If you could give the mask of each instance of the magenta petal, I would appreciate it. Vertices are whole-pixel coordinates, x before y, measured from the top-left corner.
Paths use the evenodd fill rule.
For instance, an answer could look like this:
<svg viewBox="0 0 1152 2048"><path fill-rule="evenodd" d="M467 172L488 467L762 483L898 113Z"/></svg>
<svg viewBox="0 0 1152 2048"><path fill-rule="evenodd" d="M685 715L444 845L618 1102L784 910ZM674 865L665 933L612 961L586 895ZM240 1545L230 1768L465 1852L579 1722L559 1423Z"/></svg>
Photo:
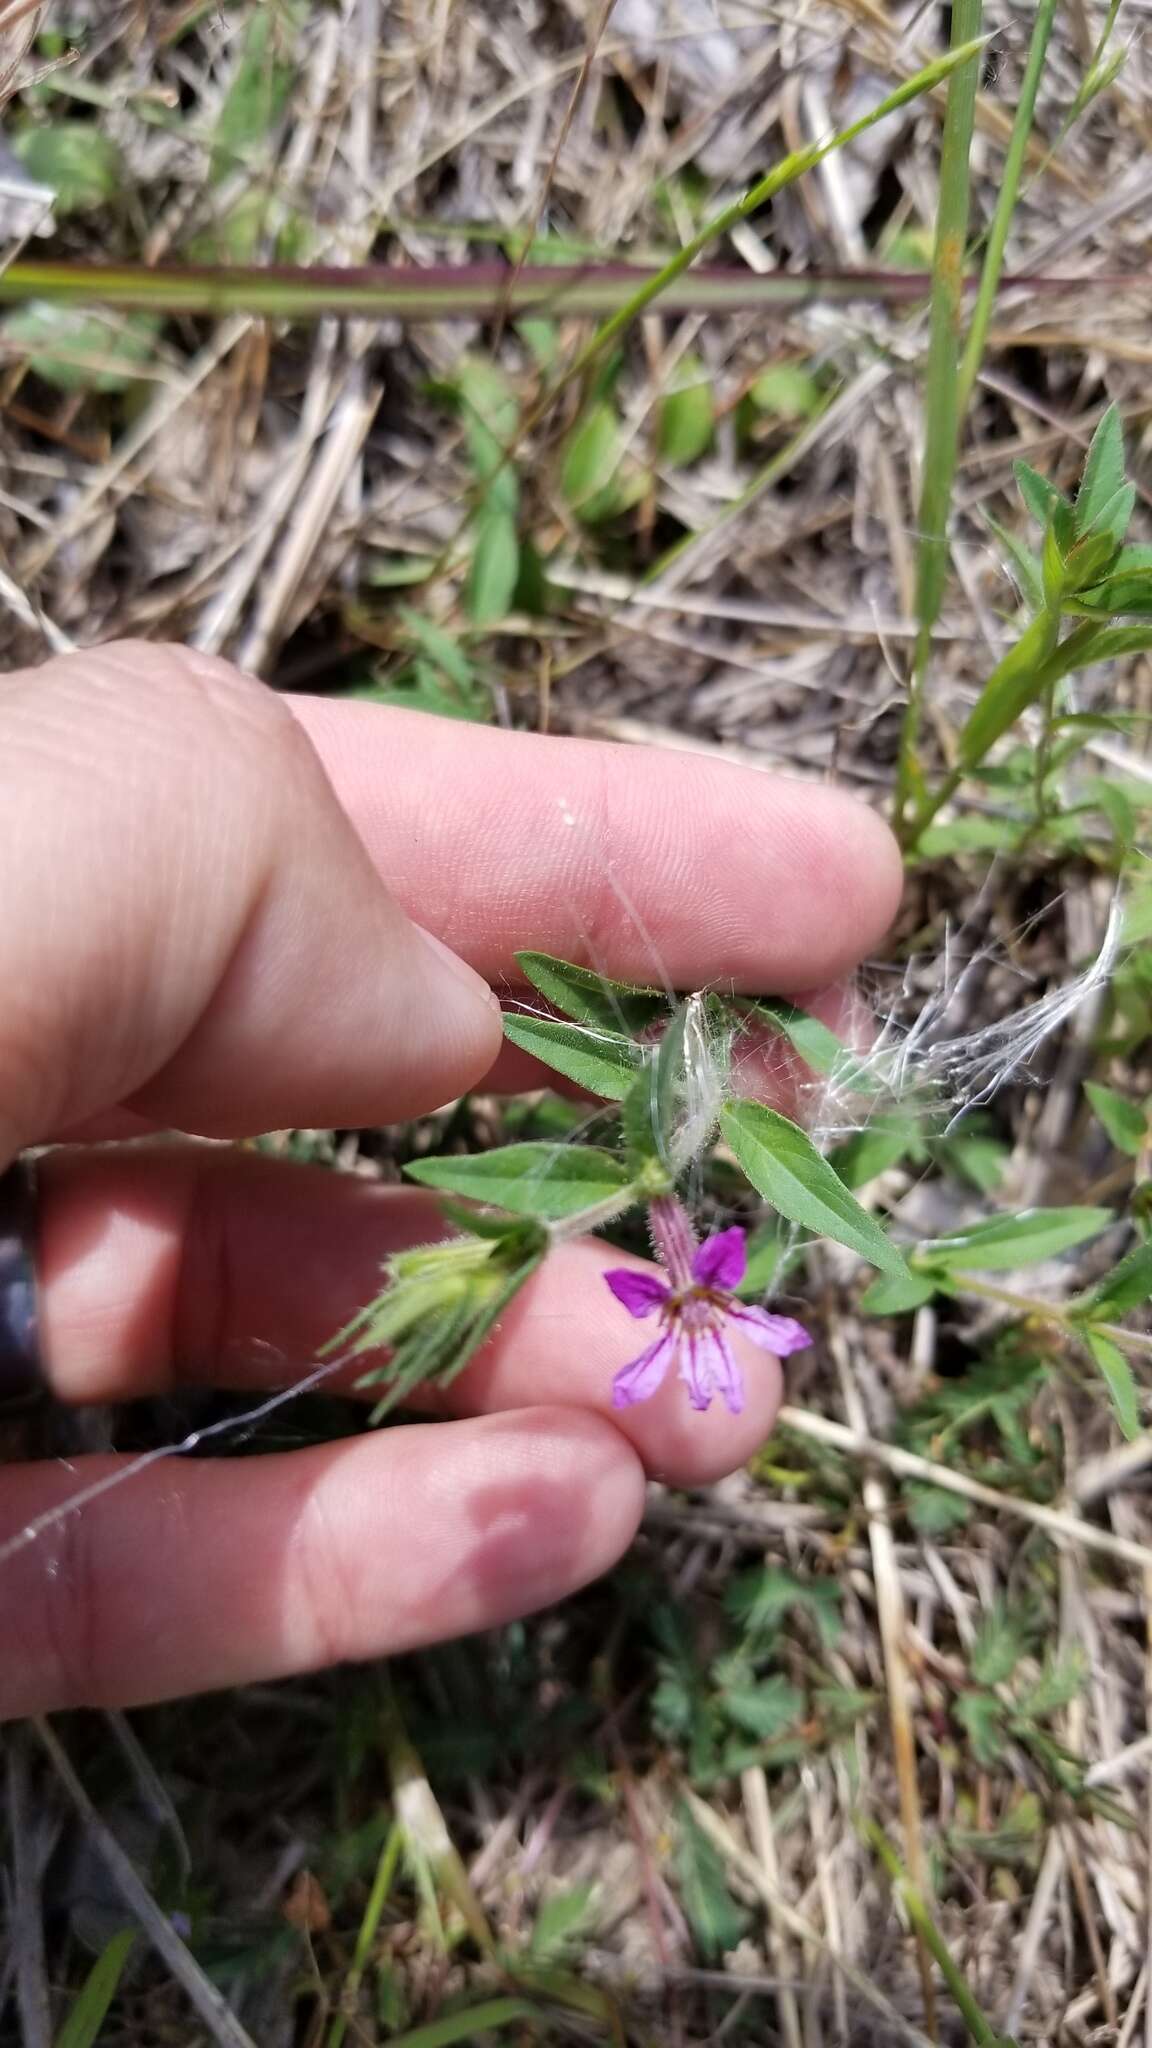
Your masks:
<svg viewBox="0 0 1152 2048"><path fill-rule="evenodd" d="M738 1324L751 1342L781 1358L810 1346L812 1342L811 1334L795 1319L775 1315L761 1308L733 1304L726 1312L730 1319Z"/></svg>
<svg viewBox="0 0 1152 2048"><path fill-rule="evenodd" d="M744 1407L744 1387L742 1377L726 1337L718 1332L714 1340L712 1371L715 1383L724 1399L729 1412L735 1415L740 1414Z"/></svg>
<svg viewBox="0 0 1152 2048"><path fill-rule="evenodd" d="M675 1337L670 1333L665 1333L651 1346L617 1373L613 1380L612 1393L613 1406L620 1409L647 1400L657 1391L665 1376L675 1348Z"/></svg>
<svg viewBox="0 0 1152 2048"><path fill-rule="evenodd" d="M613 1269L605 1272L603 1276L612 1293L635 1318L642 1318L651 1314L666 1301L671 1291L668 1283L657 1275L633 1269Z"/></svg>
<svg viewBox="0 0 1152 2048"><path fill-rule="evenodd" d="M734 1226L706 1239L697 1250L692 1263L693 1278L699 1285L715 1289L734 1290L744 1278L747 1262L745 1231L740 1226Z"/></svg>
<svg viewBox="0 0 1152 2048"><path fill-rule="evenodd" d="M701 1413L709 1408L713 1387L707 1337L697 1332L685 1332L678 1349L680 1376L686 1384L691 1406Z"/></svg>

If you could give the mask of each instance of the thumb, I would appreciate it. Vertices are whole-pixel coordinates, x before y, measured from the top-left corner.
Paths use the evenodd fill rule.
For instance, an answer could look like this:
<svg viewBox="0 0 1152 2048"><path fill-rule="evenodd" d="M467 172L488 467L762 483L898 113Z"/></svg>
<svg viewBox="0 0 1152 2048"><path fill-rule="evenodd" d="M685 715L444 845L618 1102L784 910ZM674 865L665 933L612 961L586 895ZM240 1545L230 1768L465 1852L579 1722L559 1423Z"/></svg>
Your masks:
<svg viewBox="0 0 1152 2048"><path fill-rule="evenodd" d="M358 1125L425 1111L461 1092L485 1073L500 1046L498 1006L480 977L409 921L385 890L300 726L273 692L225 664L178 649L126 643L57 659L4 679L0 704L0 1139L9 1152L118 1103L170 1126L223 1137L298 1124Z"/></svg>

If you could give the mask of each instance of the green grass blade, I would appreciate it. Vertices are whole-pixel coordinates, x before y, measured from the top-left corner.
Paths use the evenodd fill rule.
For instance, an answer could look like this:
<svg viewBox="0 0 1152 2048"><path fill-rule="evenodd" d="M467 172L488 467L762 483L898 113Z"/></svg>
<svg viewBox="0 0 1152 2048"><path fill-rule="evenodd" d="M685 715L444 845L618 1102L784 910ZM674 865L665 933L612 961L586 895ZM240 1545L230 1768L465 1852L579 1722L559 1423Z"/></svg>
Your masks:
<svg viewBox="0 0 1152 2048"><path fill-rule="evenodd" d="M637 318L686 271L707 246L835 152L848 145L910 101L930 91L954 74L964 76L964 65L971 63L975 77L976 57L985 44L978 31L967 43L954 34L951 50L912 76L854 123L825 142L792 153L738 199L719 211L658 271L651 276L600 325L542 402L541 410L586 369ZM957 0L954 16L973 6L973 0Z"/></svg>
<svg viewBox="0 0 1152 2048"><path fill-rule="evenodd" d="M947 570L948 551L947 530L956 465L961 414L958 363L962 319L964 261L970 210L970 157L978 83L982 0L953 0L952 23L953 67L944 126L931 300L931 320L925 396L926 430L918 524L919 536L916 595L917 639L901 744L895 806L897 823L902 824L911 798L922 795L918 750L924 689L932 644L932 633L940 611Z"/></svg>
<svg viewBox="0 0 1152 2048"><path fill-rule="evenodd" d="M982 360L992 311L1002 276L1006 244L1017 200L1033 123L1038 89L1046 58L1059 0L1037 0L1033 32L994 217L988 238L975 307L972 314L959 378L958 411L961 419L968 406Z"/></svg>

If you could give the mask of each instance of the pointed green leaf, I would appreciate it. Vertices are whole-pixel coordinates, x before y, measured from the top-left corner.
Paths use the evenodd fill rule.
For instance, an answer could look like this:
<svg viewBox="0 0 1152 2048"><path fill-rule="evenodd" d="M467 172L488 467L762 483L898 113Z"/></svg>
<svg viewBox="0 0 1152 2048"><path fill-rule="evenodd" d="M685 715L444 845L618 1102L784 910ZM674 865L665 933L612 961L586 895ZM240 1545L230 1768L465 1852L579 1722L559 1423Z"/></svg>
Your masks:
<svg viewBox="0 0 1152 2048"><path fill-rule="evenodd" d="M724 1136L749 1180L766 1201L788 1219L843 1244L884 1271L903 1276L907 1269L901 1256L871 1216L858 1203L799 1126L761 1104L738 1101L725 1107L721 1119Z"/></svg>
<svg viewBox="0 0 1152 2048"><path fill-rule="evenodd" d="M998 1601L983 1618L976 1632L970 1656L970 1668L973 1677L982 1685L993 1686L1002 1683L1011 1676L1022 1654L1023 1646L1017 1618L1003 1604Z"/></svg>
<svg viewBox="0 0 1152 2048"><path fill-rule="evenodd" d="M1012 1215L999 1215L945 1239L931 1240L918 1248L915 1260L951 1271L961 1269L980 1271L1011 1270L1060 1254L1097 1235L1113 1221L1112 1213L1104 1208L1070 1207L1031 1210Z"/></svg>
<svg viewBox="0 0 1152 2048"><path fill-rule="evenodd" d="M120 393L139 382L139 372L154 361L161 320L149 312L115 315L35 299L3 315L0 332L9 351L25 356L31 369L47 383L66 392Z"/></svg>
<svg viewBox="0 0 1152 2048"><path fill-rule="evenodd" d="M478 625L495 625L505 618L510 610L518 579L520 552L515 520L496 504L489 504L482 511L475 525L472 556L465 596L469 617Z"/></svg>
<svg viewBox="0 0 1152 2048"><path fill-rule="evenodd" d="M1014 473L1019 491L1027 509L1040 527L1047 529L1054 510L1065 506L1066 502L1057 487L1021 460L1013 464Z"/></svg>
<svg viewBox="0 0 1152 2048"><path fill-rule="evenodd" d="M12 138L12 148L32 180L53 190L56 215L92 210L114 199L124 181L124 163L118 144L91 121L58 121L28 129Z"/></svg>
<svg viewBox="0 0 1152 2048"><path fill-rule="evenodd" d="M504 371L487 358L466 353L450 378L440 389L459 408L472 465L478 479L486 486L485 503L499 506L508 516L515 516L518 499L518 480L514 465L508 458L519 427L519 404Z"/></svg>
<svg viewBox="0 0 1152 2048"><path fill-rule="evenodd" d="M408 1163L404 1172L419 1183L520 1214L552 1221L623 1194L630 1184L626 1168L611 1154L597 1148L571 1144L524 1142L477 1154L424 1159Z"/></svg>
<svg viewBox="0 0 1152 2048"><path fill-rule="evenodd" d="M714 406L710 379L700 359L693 355L686 355L677 367L675 387L661 400L658 429L658 452L663 461L673 466L687 466L703 455L711 443L714 426Z"/></svg>
<svg viewBox="0 0 1152 2048"><path fill-rule="evenodd" d="M830 1155L831 1162L841 1179L853 1190L863 1186L910 1155L917 1158L926 1156L916 1116L906 1111L892 1111L877 1115Z"/></svg>
<svg viewBox="0 0 1152 2048"><path fill-rule="evenodd" d="M1040 611L1044 601L1043 584L1040 561L1034 552L986 512L985 521L997 542L1008 558L1011 572L1017 584L1022 598L1032 612Z"/></svg>
<svg viewBox="0 0 1152 2048"><path fill-rule="evenodd" d="M679 1816L679 1841L676 1859L676 1874L683 1907L702 1959L716 1961L736 1947L749 1921L746 1911L737 1905L728 1890L724 1866L719 1853L695 1821L688 1806L682 1805Z"/></svg>
<svg viewBox="0 0 1152 2048"><path fill-rule="evenodd" d="M517 965L530 983L555 1007L575 1021L593 1025L614 1034L627 1036L647 1030L670 1014L669 999L662 992L614 980L600 973L538 951L521 951L516 954Z"/></svg>
<svg viewBox="0 0 1152 2048"><path fill-rule="evenodd" d="M1125 1354L1113 1340L1090 1327L1084 1333L1085 1341L1094 1361L1104 1378L1122 1433L1131 1441L1141 1433L1139 1395L1131 1365Z"/></svg>
<svg viewBox="0 0 1152 2048"><path fill-rule="evenodd" d="M1152 615L1152 571L1117 574L1113 570L1105 580L1078 594L1075 610L1083 615L1112 617Z"/></svg>
<svg viewBox="0 0 1152 2048"><path fill-rule="evenodd" d="M619 464L622 448L619 422L613 407L605 402L592 407L577 423L566 443L560 473L560 491L572 510L580 512L605 488Z"/></svg>
<svg viewBox="0 0 1152 2048"><path fill-rule="evenodd" d="M1129 483L1123 484L1103 503L1089 525L1083 529L1085 536L1106 541L1113 550L1118 549L1124 540L1136 501L1136 487ZM1079 542L1076 551L1077 555L1084 542Z"/></svg>
<svg viewBox="0 0 1152 2048"><path fill-rule="evenodd" d="M817 1018L782 999L761 999L748 1006L755 1015L762 1017L784 1036L807 1065L815 1074L836 1079L837 1085L862 1093L876 1093L885 1085L881 1076L867 1068L858 1052L845 1045L827 1025Z"/></svg>
<svg viewBox="0 0 1152 2048"><path fill-rule="evenodd" d="M1075 1313L1103 1321L1112 1321L1152 1298L1152 1243L1141 1243L1131 1250L1088 1296L1075 1304Z"/></svg>
<svg viewBox="0 0 1152 2048"><path fill-rule="evenodd" d="M509 1040L586 1089L589 1093L615 1100L622 1100L643 1063L643 1052L631 1040L552 1019L518 1014L504 1017L504 1033Z"/></svg>
<svg viewBox="0 0 1152 2048"><path fill-rule="evenodd" d="M1086 458L1081 482L1075 499L1075 524L1077 535L1086 532L1094 525L1101 512L1125 485L1124 449L1122 425L1118 408L1113 404L1106 409L1093 436Z"/></svg>
<svg viewBox="0 0 1152 2048"><path fill-rule="evenodd" d="M217 116L211 160L211 176L215 182L228 176L262 149L285 107L297 68L290 59L295 42L292 32L297 9L262 6L250 12L239 40L239 59Z"/></svg>
<svg viewBox="0 0 1152 2048"><path fill-rule="evenodd" d="M1148 1137L1148 1116L1144 1110L1115 1091L1100 1084L1090 1082L1085 1084L1085 1092L1103 1128L1119 1150L1133 1157L1137 1157Z"/></svg>
<svg viewBox="0 0 1152 2048"><path fill-rule="evenodd" d="M55 2039L55 2048L96 2048L110 2007L115 1996L136 1937L136 1928L128 1928L112 1937L93 1965Z"/></svg>
<svg viewBox="0 0 1152 2048"><path fill-rule="evenodd" d="M966 770L976 768L992 746L1046 687L1045 665L1057 645L1058 621L1045 613L1030 624L1014 647L1010 649L987 680L959 738L959 761Z"/></svg>
<svg viewBox="0 0 1152 2048"><path fill-rule="evenodd" d="M869 1286L861 1298L860 1307L865 1313L877 1315L894 1315L908 1313L926 1304L938 1290L937 1281L931 1274L915 1270L900 1276L882 1275Z"/></svg>
<svg viewBox="0 0 1152 2048"><path fill-rule="evenodd" d="M726 1715L743 1732L761 1741L770 1741L802 1718L806 1705L805 1694L781 1673L772 1673L755 1685L725 1689L721 1698Z"/></svg>

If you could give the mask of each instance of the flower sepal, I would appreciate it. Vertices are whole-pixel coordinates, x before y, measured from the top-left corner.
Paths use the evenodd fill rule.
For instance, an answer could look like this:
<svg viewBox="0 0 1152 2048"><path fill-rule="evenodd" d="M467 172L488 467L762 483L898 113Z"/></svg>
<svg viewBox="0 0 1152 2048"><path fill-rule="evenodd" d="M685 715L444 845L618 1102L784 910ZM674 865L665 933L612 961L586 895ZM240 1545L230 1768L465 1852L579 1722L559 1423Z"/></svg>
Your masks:
<svg viewBox="0 0 1152 2048"><path fill-rule="evenodd" d="M449 1383L462 1371L491 1334L504 1310L542 1262L550 1245L547 1232L537 1223L520 1219L471 1219L470 1234L395 1254L384 1263L385 1285L380 1294L326 1347L326 1354L353 1358L370 1351L387 1350L390 1356L354 1382L358 1389L381 1384L386 1389L369 1418L377 1423L424 1382Z"/></svg>

